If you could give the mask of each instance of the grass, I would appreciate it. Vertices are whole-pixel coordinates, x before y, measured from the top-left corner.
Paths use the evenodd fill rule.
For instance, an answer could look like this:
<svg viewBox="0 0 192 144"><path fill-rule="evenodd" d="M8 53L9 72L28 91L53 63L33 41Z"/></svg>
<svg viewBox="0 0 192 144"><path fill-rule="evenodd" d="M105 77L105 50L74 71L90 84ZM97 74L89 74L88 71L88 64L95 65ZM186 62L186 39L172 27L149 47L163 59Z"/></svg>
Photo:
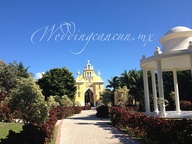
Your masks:
<svg viewBox="0 0 192 144"><path fill-rule="evenodd" d="M9 130L11 130L17 133L18 133L23 130L22 129L23 124L15 123L6 123L0 122L0 139L5 139L9 133ZM54 131L54 136L50 143L48 144L55 144L56 140L56 138L58 130L58 126L55 126Z"/></svg>
<svg viewBox="0 0 192 144"><path fill-rule="evenodd" d="M22 129L23 124L15 123L6 123L0 122L0 139L3 138L1 139L5 139L9 133L9 130L11 130L18 133L23 130Z"/></svg>
<svg viewBox="0 0 192 144"><path fill-rule="evenodd" d="M53 138L49 144L55 144L57 136L58 128L60 126L56 125L54 129L54 137Z"/></svg>

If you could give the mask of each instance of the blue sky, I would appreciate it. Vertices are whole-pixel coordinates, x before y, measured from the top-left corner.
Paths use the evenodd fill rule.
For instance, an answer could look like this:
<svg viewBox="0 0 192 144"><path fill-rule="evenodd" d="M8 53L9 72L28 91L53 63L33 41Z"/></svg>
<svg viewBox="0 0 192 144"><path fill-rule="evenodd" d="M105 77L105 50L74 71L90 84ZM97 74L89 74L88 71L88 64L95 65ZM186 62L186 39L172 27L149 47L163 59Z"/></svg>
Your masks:
<svg viewBox="0 0 192 144"><path fill-rule="evenodd" d="M7 0L0 0L0 58L7 63L15 61L19 62L22 61L25 66L30 66L29 71L34 74L44 72L53 68L60 68L66 66L73 74L76 78L78 69L82 74L83 67L87 64L87 60L90 60L96 71L101 70L101 76L107 85L107 80L114 76L119 76L125 70L140 69L140 60L142 55L151 56L157 46L162 47L158 41L168 30L176 26L184 26L192 28L192 0L144 0L81 0L32 0L34 1L20 0L15 1ZM128 35L127 39L121 39L117 37ZM146 36L142 38L141 35ZM105 37L110 36L109 39Z"/></svg>

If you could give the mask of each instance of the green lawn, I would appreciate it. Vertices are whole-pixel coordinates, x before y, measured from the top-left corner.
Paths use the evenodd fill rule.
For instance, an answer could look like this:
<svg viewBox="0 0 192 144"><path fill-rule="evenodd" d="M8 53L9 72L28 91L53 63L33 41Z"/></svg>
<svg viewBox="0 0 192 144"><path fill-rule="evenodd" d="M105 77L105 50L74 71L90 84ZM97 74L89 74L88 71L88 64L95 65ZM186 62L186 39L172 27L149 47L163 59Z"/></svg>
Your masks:
<svg viewBox="0 0 192 144"><path fill-rule="evenodd" d="M3 138L4 140L7 136L9 132L9 130L13 130L13 131L18 133L23 130L22 129L23 124L13 123L6 123L0 122L0 139ZM48 144L55 144L57 134L58 128L58 126L55 126L54 133L54 137L50 143Z"/></svg>
<svg viewBox="0 0 192 144"><path fill-rule="evenodd" d="M9 130L13 130L14 132L18 132L18 133L23 130L22 129L23 124L13 123L6 123L0 122L0 139L3 138L3 139L6 138L7 134L8 136Z"/></svg>
<svg viewBox="0 0 192 144"><path fill-rule="evenodd" d="M54 137L49 144L55 144L56 140L57 133L58 131L58 127L60 126L56 125L54 129Z"/></svg>

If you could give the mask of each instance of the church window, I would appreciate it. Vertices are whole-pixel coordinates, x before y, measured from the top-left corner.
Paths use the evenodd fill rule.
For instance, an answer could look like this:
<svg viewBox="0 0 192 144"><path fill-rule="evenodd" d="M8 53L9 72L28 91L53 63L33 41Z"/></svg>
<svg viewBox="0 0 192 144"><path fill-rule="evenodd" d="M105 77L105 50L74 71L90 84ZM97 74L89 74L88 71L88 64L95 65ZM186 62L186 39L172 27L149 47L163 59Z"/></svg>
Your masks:
<svg viewBox="0 0 192 144"><path fill-rule="evenodd" d="M78 97L80 97L80 92L78 92Z"/></svg>
<svg viewBox="0 0 192 144"><path fill-rule="evenodd" d="M88 70L90 70L90 65L88 65Z"/></svg>

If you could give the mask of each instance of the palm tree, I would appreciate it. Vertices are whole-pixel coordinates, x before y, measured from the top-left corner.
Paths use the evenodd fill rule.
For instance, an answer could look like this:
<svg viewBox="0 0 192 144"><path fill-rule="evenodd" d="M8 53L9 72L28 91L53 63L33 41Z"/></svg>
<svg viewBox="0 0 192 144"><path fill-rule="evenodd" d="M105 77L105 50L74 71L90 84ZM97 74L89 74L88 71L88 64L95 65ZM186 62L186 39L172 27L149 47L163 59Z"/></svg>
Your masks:
<svg viewBox="0 0 192 144"><path fill-rule="evenodd" d="M24 66L22 62L21 61L18 65L16 62L15 66L16 64L16 69L18 70L18 74L16 74L20 77L25 77L26 79L29 75L28 71L27 73L29 67L30 67L29 65L26 69Z"/></svg>
<svg viewBox="0 0 192 144"><path fill-rule="evenodd" d="M116 77L111 77L111 80L108 80L109 85L105 86L108 88L112 88L113 93L119 86L120 82L120 81L119 77L115 76Z"/></svg>
<svg viewBox="0 0 192 144"><path fill-rule="evenodd" d="M130 71L129 72L129 79L130 83L129 87L130 89L129 94L133 96L134 96L135 100L137 101L141 101L143 98L144 91L143 86L143 75L142 70L136 71L137 70L132 70Z"/></svg>
<svg viewBox="0 0 192 144"><path fill-rule="evenodd" d="M138 70L131 70L128 72L125 70L121 75L120 79L121 81L121 86L127 86L127 87L129 90L129 95L133 96L135 99L135 101L141 101L143 98L143 92L144 94L143 85L143 75L142 70L136 71Z"/></svg>
<svg viewBox="0 0 192 144"><path fill-rule="evenodd" d="M108 80L109 85L105 86L108 88L112 88L111 97L112 104L114 105L114 94L115 90L119 87L120 83L120 81L119 77L115 76L116 77L111 77L111 80Z"/></svg>
<svg viewBox="0 0 192 144"><path fill-rule="evenodd" d="M129 89L130 86L128 85L130 85L129 80L129 74L126 70L121 74L120 79L120 84L122 87L125 86Z"/></svg>

